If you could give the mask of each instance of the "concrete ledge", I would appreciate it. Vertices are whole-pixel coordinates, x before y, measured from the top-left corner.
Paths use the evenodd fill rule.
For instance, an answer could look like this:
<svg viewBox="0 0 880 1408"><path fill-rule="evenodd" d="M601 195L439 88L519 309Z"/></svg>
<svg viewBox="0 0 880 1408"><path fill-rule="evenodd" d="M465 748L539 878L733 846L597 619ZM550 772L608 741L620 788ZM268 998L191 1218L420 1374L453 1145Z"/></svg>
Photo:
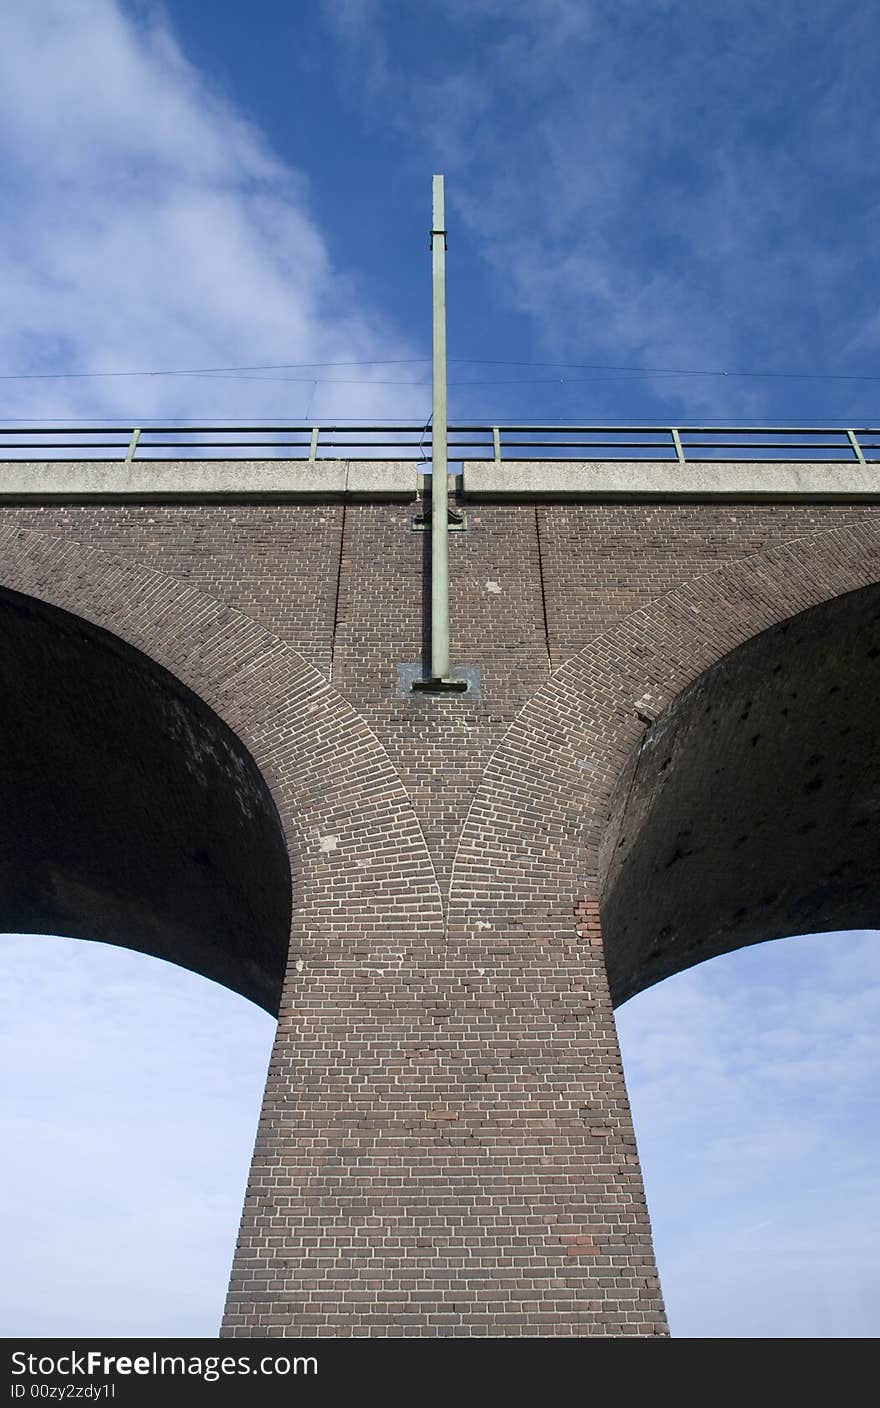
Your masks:
<svg viewBox="0 0 880 1408"><path fill-rule="evenodd" d="M310 461L273 459L248 461L210 460L94 461L0 462L0 501L9 502L59 498L72 501L111 501L122 498L156 501L271 498L281 500L337 500L349 497L376 500L414 501L421 490L416 464L401 461L329 460Z"/></svg>
<svg viewBox="0 0 880 1408"><path fill-rule="evenodd" d="M345 500L414 502L421 494L425 467L406 461L334 460L275 460L191 460L0 462L0 502L23 502L43 499L102 502L122 499L148 501L275 500L280 501ZM465 498L472 501L561 500L747 500L866 501L880 498L880 464L801 462L770 463L587 461L510 461L465 461L462 474Z"/></svg>
<svg viewBox="0 0 880 1408"><path fill-rule="evenodd" d="M467 461L462 465L465 497L471 500L553 499L558 500L643 500L673 498L683 500L717 499L846 500L868 500L880 497L880 464L801 462L772 463L701 462L593 461Z"/></svg>

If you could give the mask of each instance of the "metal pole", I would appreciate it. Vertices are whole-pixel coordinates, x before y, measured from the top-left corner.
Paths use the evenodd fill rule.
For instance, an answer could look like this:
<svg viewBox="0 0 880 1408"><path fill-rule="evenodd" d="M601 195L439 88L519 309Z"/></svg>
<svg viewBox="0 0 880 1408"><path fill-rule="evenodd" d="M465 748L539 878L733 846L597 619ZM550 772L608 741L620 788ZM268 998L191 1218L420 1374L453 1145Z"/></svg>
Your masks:
<svg viewBox="0 0 880 1408"><path fill-rule="evenodd" d="M444 175L433 175L431 245L432 253L433 317L432 453L431 588L431 672L434 680L443 680L449 677L448 519L447 408L445 273L446 232L445 223Z"/></svg>
<svg viewBox="0 0 880 1408"><path fill-rule="evenodd" d="M414 679L411 689L429 693L465 693L469 687L466 678L451 678L449 642L448 520L447 401L445 276L446 240L443 175L433 175L431 240L433 308L432 450L431 537L431 671L429 679Z"/></svg>

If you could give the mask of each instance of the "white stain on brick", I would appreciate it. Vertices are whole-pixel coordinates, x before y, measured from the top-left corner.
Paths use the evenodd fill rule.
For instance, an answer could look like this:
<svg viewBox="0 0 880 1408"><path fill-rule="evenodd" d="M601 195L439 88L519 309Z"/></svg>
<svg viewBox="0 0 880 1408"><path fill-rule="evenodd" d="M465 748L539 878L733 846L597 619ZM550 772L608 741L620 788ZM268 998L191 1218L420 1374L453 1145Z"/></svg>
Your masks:
<svg viewBox="0 0 880 1408"><path fill-rule="evenodd" d="M486 580L485 587L488 592L492 594L500 594L502 589L499 583L493 580Z"/></svg>
<svg viewBox="0 0 880 1408"><path fill-rule="evenodd" d="M319 848L323 853L335 851L338 847L340 839L337 835L330 834L319 837Z"/></svg>

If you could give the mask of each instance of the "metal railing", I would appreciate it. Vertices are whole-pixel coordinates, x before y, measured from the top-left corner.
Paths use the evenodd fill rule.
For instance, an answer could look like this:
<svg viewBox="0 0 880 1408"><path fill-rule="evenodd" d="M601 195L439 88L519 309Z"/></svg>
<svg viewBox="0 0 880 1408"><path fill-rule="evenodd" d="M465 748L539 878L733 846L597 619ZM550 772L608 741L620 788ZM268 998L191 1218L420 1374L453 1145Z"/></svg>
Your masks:
<svg viewBox="0 0 880 1408"><path fill-rule="evenodd" d="M449 461L571 460L760 463L821 462L880 463L880 428L809 427L449 425ZM311 462L342 459L411 461L431 466L431 428L413 424L353 426L288 424L243 426L45 427L0 427L0 462L78 461L82 462L287 459Z"/></svg>

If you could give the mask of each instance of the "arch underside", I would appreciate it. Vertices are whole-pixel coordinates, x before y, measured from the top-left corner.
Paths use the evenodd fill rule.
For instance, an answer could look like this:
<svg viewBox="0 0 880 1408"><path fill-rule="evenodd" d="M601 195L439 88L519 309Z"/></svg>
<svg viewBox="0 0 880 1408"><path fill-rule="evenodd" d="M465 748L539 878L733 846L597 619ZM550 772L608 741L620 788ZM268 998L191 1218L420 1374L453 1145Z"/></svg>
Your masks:
<svg viewBox="0 0 880 1408"><path fill-rule="evenodd" d="M172 961L234 989L274 1013L278 1007L290 933L291 891L289 858L274 801L251 755L230 728L174 675L113 634L49 604L4 588L0 592L0 736L4 750L0 799L0 922L7 931L60 934L114 943Z"/></svg>
<svg viewBox="0 0 880 1408"><path fill-rule="evenodd" d="M785 935L880 926L880 586L867 586L811 607L748 640L703 673L653 721L617 783L603 857L601 918L611 992L616 1004L685 967L742 946Z"/></svg>

